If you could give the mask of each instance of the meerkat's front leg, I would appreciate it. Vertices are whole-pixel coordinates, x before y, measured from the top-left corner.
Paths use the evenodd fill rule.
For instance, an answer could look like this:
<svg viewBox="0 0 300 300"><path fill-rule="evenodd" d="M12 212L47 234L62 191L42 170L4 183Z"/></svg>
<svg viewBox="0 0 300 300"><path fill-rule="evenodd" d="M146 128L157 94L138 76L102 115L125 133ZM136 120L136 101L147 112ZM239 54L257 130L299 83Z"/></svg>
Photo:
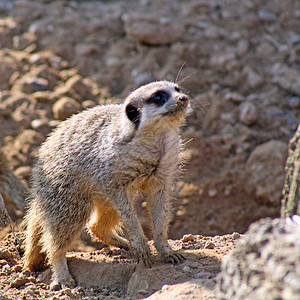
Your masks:
<svg viewBox="0 0 300 300"><path fill-rule="evenodd" d="M153 226L153 232L155 245L158 252L161 258L164 262L175 264L179 263L185 259L183 255L174 252L169 246L167 241L168 237L168 226L170 214L170 206L171 206L169 193L166 190L162 189L153 194L148 196L148 201L150 216L152 220Z"/></svg>
<svg viewBox="0 0 300 300"><path fill-rule="evenodd" d="M138 262L142 262L145 266L150 267L152 266L151 254L147 244L145 236L143 230L139 221L137 217L132 203L124 192L121 197L119 195L117 203L114 203L117 211L121 217L122 221L126 228L129 236L129 241L136 258L137 258ZM122 199L122 201L119 200Z"/></svg>

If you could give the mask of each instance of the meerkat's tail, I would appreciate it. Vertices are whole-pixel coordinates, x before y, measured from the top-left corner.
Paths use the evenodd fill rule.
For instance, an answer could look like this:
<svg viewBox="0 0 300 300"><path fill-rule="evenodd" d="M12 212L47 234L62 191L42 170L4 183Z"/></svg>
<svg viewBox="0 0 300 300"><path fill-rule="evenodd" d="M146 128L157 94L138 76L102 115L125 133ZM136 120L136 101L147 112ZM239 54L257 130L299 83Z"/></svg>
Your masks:
<svg viewBox="0 0 300 300"><path fill-rule="evenodd" d="M24 269L28 269L34 271L40 270L43 268L46 256L46 254L42 252L41 235L42 237L42 226L43 222L40 218L40 216L37 209L36 209L34 204L32 204L25 218L26 226L27 226L26 231L25 247L24 262Z"/></svg>

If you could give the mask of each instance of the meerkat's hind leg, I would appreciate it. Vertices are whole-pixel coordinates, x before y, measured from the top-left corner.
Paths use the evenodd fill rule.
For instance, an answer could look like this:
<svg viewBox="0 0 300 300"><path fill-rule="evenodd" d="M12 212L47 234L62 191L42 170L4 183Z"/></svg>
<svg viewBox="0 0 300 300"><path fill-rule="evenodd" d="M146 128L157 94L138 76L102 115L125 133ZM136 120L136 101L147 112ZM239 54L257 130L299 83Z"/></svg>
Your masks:
<svg viewBox="0 0 300 300"><path fill-rule="evenodd" d="M24 258L24 269L28 269L32 271L39 271L43 269L46 256L45 252L42 251L41 239L42 233L42 229L41 225L42 223L39 216L40 216L33 204L31 208L28 212L27 216L25 217L26 227L25 251Z"/></svg>
<svg viewBox="0 0 300 300"><path fill-rule="evenodd" d="M105 243L110 244L108 245L114 246L128 250L129 248L129 242L123 237L119 236L118 232L121 228L121 219L117 212L113 207L109 207L101 205L96 203L93 211L91 219L89 222L88 227L94 236Z"/></svg>

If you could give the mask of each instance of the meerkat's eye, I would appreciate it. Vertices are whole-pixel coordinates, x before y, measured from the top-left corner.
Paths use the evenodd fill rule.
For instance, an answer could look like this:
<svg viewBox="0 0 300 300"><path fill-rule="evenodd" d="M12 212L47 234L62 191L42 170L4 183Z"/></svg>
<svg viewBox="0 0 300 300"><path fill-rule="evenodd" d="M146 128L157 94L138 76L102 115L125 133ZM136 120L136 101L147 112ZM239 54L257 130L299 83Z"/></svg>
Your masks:
<svg viewBox="0 0 300 300"><path fill-rule="evenodd" d="M155 93L152 97L148 99L148 103L153 103L159 106L161 106L167 101L169 97L168 93L167 93L164 91L159 91Z"/></svg>
<svg viewBox="0 0 300 300"><path fill-rule="evenodd" d="M174 88L176 92L180 93L181 91L181 89L177 86L174 87Z"/></svg>

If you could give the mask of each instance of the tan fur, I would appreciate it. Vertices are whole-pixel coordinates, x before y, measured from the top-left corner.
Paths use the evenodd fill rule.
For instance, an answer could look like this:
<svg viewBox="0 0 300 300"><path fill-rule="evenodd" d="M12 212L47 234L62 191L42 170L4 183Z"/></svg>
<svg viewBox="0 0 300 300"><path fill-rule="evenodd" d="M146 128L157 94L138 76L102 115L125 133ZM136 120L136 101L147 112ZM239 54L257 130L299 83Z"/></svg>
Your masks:
<svg viewBox="0 0 300 300"><path fill-rule="evenodd" d="M46 257L53 268L54 277L53 286L76 285L68 269L65 255L70 244L80 233L85 223L97 238L111 245L133 250L138 261L142 261L146 265L151 265L151 257L144 234L133 207L133 202L142 195L147 198L155 245L162 261L177 263L184 259L180 254L172 252L167 243L167 233L172 195L177 173L180 165L179 154L181 149L180 126L184 123L188 108L188 99L175 84L164 81L149 84L138 89L128 96L123 105L100 106L83 112L61 123L40 149L37 162L33 174L32 200L26 217L27 227L25 258L25 267L34 270L42 267ZM121 226L124 226L128 234L129 241L119 235Z"/></svg>

